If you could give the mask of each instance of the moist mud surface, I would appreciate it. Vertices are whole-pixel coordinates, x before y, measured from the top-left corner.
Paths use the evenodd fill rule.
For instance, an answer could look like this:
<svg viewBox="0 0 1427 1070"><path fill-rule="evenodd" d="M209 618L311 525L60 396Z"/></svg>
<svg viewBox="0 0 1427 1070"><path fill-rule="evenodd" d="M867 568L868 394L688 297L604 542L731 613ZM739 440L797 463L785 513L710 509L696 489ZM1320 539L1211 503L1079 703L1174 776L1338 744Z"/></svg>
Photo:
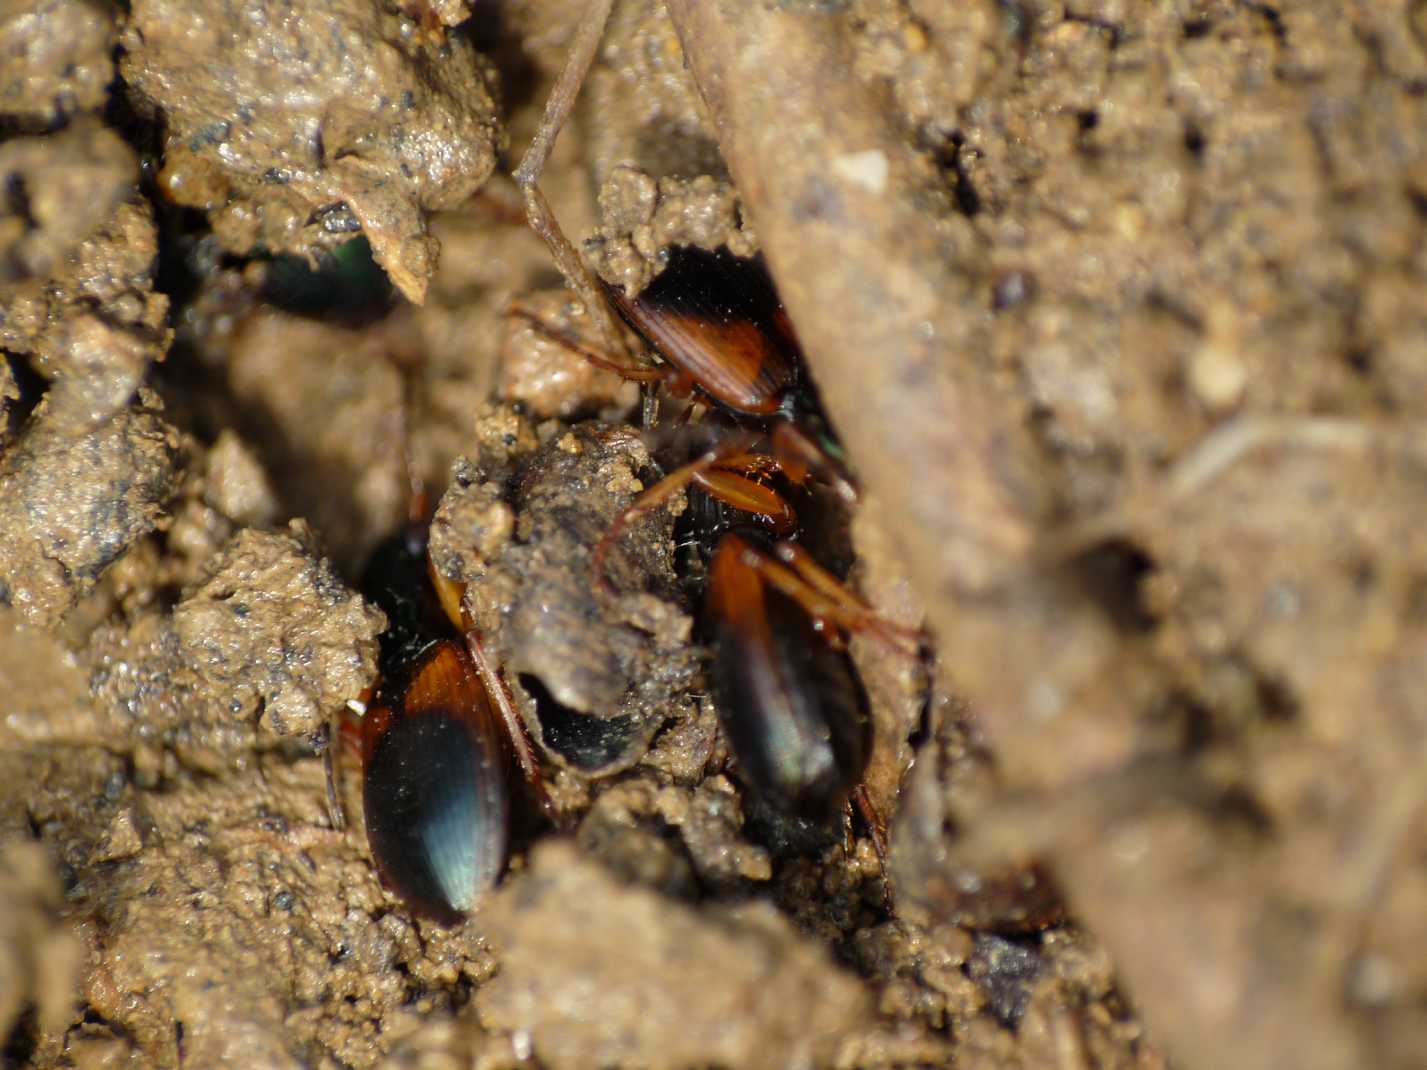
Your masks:
<svg viewBox="0 0 1427 1070"><path fill-rule="evenodd" d="M866 630L848 639L871 709L866 797L889 824L885 862L865 818L809 830L767 809L729 751L710 681L691 496L679 492L604 545L614 519L707 433L666 396L657 433L641 430L641 390L576 354L606 343L529 227L510 171L532 137L585 5L558 0L213 2L18 0L0 13L0 1057L5 1067L580 1067L1339 1068L1420 1066L1427 1047L1427 393L1427 24L1420 4L1121 0L787 3L619 2L541 187L602 284L639 290L679 244L765 257L862 495L856 509L809 508L804 541L889 621L926 633L923 657ZM419 513L429 520L432 571L465 584L461 610L499 666L544 773L548 804L519 798L507 876L463 924L445 930L415 916L377 880L361 823L360 769L335 726L373 684L384 617L358 583L372 549Z"/></svg>

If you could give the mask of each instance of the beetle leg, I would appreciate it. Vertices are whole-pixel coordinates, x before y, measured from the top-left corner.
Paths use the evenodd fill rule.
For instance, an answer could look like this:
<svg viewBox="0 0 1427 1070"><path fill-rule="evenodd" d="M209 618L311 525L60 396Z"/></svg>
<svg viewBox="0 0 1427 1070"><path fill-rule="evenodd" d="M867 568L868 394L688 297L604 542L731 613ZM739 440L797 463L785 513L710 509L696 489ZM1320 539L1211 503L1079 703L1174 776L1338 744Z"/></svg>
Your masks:
<svg viewBox="0 0 1427 1070"><path fill-rule="evenodd" d="M775 546L779 561L788 566L796 576L830 604L831 612L823 614L824 619L849 632L867 632L890 646L912 655L920 655L925 639L919 630L887 620L879 615L843 583L825 569L802 547L784 540Z"/></svg>
<svg viewBox="0 0 1427 1070"><path fill-rule="evenodd" d="M681 411L677 417L670 423L670 427L675 430L679 430L685 427L690 423L696 407L696 402L690 401Z"/></svg>
<svg viewBox="0 0 1427 1070"><path fill-rule="evenodd" d="M665 435L682 430L690 424L695 414L701 410L702 404L695 396L696 384L692 376L667 363L661 363L658 367L667 371L663 384L642 384L641 428L647 432L653 431L663 423L662 431ZM663 408L661 393L686 403L671 420L664 421L662 415Z"/></svg>
<svg viewBox="0 0 1427 1070"><path fill-rule="evenodd" d="M866 785L862 783L855 787L850 796L850 802L867 826L872 843L880 864L885 876L888 860L888 831L885 818L873 803Z"/></svg>
<svg viewBox="0 0 1427 1070"><path fill-rule="evenodd" d="M640 427L646 431L654 427L658 421L659 407L658 389L647 384L641 384Z"/></svg>
<svg viewBox="0 0 1427 1070"><path fill-rule="evenodd" d="M776 544L777 559L772 558L744 542L742 549L744 563L756 570L765 581L799 603L814 619L815 624L822 632L832 628L841 633L866 632L892 648L912 656L920 654L922 644L920 632L881 618L833 575L818 565L804 549L787 541ZM835 644L841 641L840 635L828 634L829 641Z"/></svg>
<svg viewBox="0 0 1427 1070"><path fill-rule="evenodd" d="M516 300L507 307L506 314L524 321L538 334L577 355L596 367L613 373L627 380L648 383L665 382L671 380L671 369L666 365L634 365L612 361L594 349L581 343L563 331L551 326Z"/></svg>
<svg viewBox="0 0 1427 1070"><path fill-rule="evenodd" d="M849 809L855 809L866 825L878 863L883 885L884 904L889 914L895 914L895 904L889 869L888 829L885 818L872 801L865 782L854 787L849 799Z"/></svg>
<svg viewBox="0 0 1427 1070"><path fill-rule="evenodd" d="M726 538L737 539L742 562L757 574L761 580L795 601L812 617L815 629L832 645L840 649L843 645L843 633L858 630L863 627L863 618L873 616L868 608L850 609L844 604L842 595L831 595L818 583L812 582L787 564L773 558L734 535ZM852 599L850 592L845 592L846 598Z"/></svg>
<svg viewBox="0 0 1427 1070"><path fill-rule="evenodd" d="M605 563L610 550L630 524L661 506L685 488L699 476L719 468L737 458L751 455L747 451L752 439L738 434L719 443L695 460L675 470L639 495L611 524L593 550L591 557L595 586L601 592L608 595L614 592L605 574Z"/></svg>
<svg viewBox="0 0 1427 1070"><path fill-rule="evenodd" d="M624 353L621 335L606 304L576 251L555 220L538 182L558 134L570 115L580 88L592 63L612 7L613 0L590 0L578 27L564 66L549 97L539 126L513 177L523 196L529 225L544 241L562 275L600 326L600 332L612 353Z"/></svg>
<svg viewBox="0 0 1427 1070"><path fill-rule="evenodd" d="M693 395L696 384L693 376L686 372L677 371L666 379L666 388L670 394L677 398L688 398ZM680 423L675 423L675 427L684 426ZM691 412L691 407L685 412Z"/></svg>
<svg viewBox="0 0 1427 1070"><path fill-rule="evenodd" d="M346 826L345 813L338 790L336 760L336 748L333 744L330 722L322 726L319 737L323 761L329 819L334 831L343 831Z"/></svg>
<svg viewBox="0 0 1427 1070"><path fill-rule="evenodd" d="M811 472L832 488L848 506L857 504L859 495L851 476L841 462L831 456L804 430L789 419L775 422L770 431L770 442L773 453L777 458L784 473L793 482L801 484Z"/></svg>
<svg viewBox="0 0 1427 1070"><path fill-rule="evenodd" d="M558 820L525 725L514 706L513 698L504 679L487 653L480 637L473 629L465 632L467 646L478 673L505 723L513 755L531 791L547 816L554 822Z"/></svg>
<svg viewBox="0 0 1427 1070"><path fill-rule="evenodd" d="M337 715L337 738L333 741L330 723L323 728L323 758L328 810L333 829L341 832L346 826L345 811L341 801L338 782L338 748L345 749L360 764L362 753L362 721L373 698L373 688L365 688L359 699L348 701Z"/></svg>
<svg viewBox="0 0 1427 1070"><path fill-rule="evenodd" d="M775 532L781 535L790 535L797 529L797 516L784 498L771 486L751 478L743 472L727 470L721 466L712 470L695 474L691 480L719 501L740 510L758 515Z"/></svg>

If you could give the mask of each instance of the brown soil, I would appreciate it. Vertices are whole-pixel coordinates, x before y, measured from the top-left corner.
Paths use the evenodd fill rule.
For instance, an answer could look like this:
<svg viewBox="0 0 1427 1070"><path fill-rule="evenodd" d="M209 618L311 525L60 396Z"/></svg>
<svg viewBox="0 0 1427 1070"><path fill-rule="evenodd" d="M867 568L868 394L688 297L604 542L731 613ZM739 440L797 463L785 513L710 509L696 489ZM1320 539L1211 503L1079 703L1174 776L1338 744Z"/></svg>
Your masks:
<svg viewBox="0 0 1427 1070"><path fill-rule="evenodd" d="M508 148L528 143L583 4L559 0L133 1L122 15L86 0L16 0L0 20L0 1063L28 1067L1159 1067L1414 1067L1427 1049L1427 652L1424 407L1427 21L1414 1L1070 0L623 1L543 183L565 228L608 282L642 286L671 242L764 253L866 497L850 526L854 581L886 617L927 628L935 656L910 659L863 635L851 643L874 710L868 794L892 822L887 882L869 836L786 831L746 793L720 732L673 528L682 496L633 527L609 556L610 599L591 588L590 555L611 521L655 474L633 391L507 313L515 306L592 345L597 336L523 221ZM372 683L383 616L354 590L367 555L406 519L414 480L438 492L431 552L502 664L548 777L554 820L522 814L506 881L464 925L446 931L417 919L379 883L366 850L356 769L339 753L337 789L352 824L334 829L321 753L335 714Z"/></svg>

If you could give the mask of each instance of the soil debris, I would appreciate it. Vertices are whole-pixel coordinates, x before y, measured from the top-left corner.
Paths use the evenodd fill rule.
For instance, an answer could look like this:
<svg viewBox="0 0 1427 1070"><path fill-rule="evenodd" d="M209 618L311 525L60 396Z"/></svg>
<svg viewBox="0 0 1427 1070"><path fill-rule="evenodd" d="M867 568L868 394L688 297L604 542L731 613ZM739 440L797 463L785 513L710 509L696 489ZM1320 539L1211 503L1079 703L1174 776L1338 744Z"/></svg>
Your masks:
<svg viewBox="0 0 1427 1070"><path fill-rule="evenodd" d="M0 604L14 607L29 624L53 627L98 581L101 574L128 547L162 522L164 507L177 490L182 456L178 436L162 417L155 397L149 395L145 404L123 409L98 427L74 432L61 407L44 398L21 436L0 465Z"/></svg>
<svg viewBox="0 0 1427 1070"><path fill-rule="evenodd" d="M121 74L142 105L163 116L165 161L158 185L173 202L207 212L224 248L242 255L257 249L309 256L362 232L395 285L409 300L422 303L439 247L426 228L424 211L456 207L471 196L491 173L505 139L496 114L496 74L463 36L432 43L402 14L336 0L324 0L297 8L265 2L246 10L222 3L143 0L133 5L122 34Z"/></svg>
<svg viewBox="0 0 1427 1070"><path fill-rule="evenodd" d="M757 253L757 241L742 219L735 190L729 182L705 174L689 179L669 177L658 178L629 166L615 167L600 192L601 232L587 244L587 252L600 276L609 284L620 286L630 295L640 293L661 270L660 253L670 245L692 245L709 250L726 247L737 256L748 257Z"/></svg>
<svg viewBox="0 0 1427 1070"><path fill-rule="evenodd" d="M104 106L114 75L113 48L115 40L114 16L108 8L82 0L20 0L8 4L0 18L0 56L5 57L4 75L0 80L0 113L23 126L47 129L81 112L98 111Z"/></svg>
<svg viewBox="0 0 1427 1070"><path fill-rule="evenodd" d="M84 950L70 927L61 919L62 891L45 847L35 843L6 842L0 849L0 937L0 1030L8 1036L14 1023L27 1008L33 1009L38 1030L51 1033L65 1028L73 1013L73 1006Z"/></svg>
<svg viewBox="0 0 1427 1070"><path fill-rule="evenodd" d="M278 512L277 499L265 469L249 447L232 430L223 430L208 453L204 497L207 503L235 524L243 527L262 528L271 524Z"/></svg>
<svg viewBox="0 0 1427 1070"><path fill-rule="evenodd" d="M62 133L46 138L17 139L0 146L0 167L13 197L0 224L3 243L0 259L0 343L8 352L29 357L30 369L56 385L49 399L56 420L92 428L130 402L149 364L163 358L171 335L167 325L168 299L152 286L159 241L150 204L135 197L138 172L136 155L115 134L91 120L82 120Z"/></svg>
<svg viewBox="0 0 1427 1070"><path fill-rule="evenodd" d="M259 443L265 469L275 477L276 491L288 514L309 518L350 576L360 568L383 533L394 531L405 515L409 491L401 448L406 406L400 367L390 358L393 335L259 309L242 319L217 370L226 376L232 404L238 409L247 440Z"/></svg>
<svg viewBox="0 0 1427 1070"><path fill-rule="evenodd" d="M601 60L590 73L584 95L586 114L600 119L584 124L592 187L601 190L620 166L635 162L655 178L693 179L704 174L726 179L727 173L706 108L688 70L673 22L662 4L652 0L635 0L616 4L604 37Z"/></svg>
<svg viewBox="0 0 1427 1070"><path fill-rule="evenodd" d="M891 869L898 902L904 914L934 924L955 924L972 930L1008 933L1039 931L1063 916L1064 907L1054 883L1030 856L993 861L960 855L957 846L959 823L994 798L999 787L993 761L967 711L958 707L955 700L944 694L933 698L931 737L920 748L916 765L903 788L893 830Z"/></svg>
<svg viewBox="0 0 1427 1070"><path fill-rule="evenodd" d="M701 1065L779 1068L827 1061L843 1037L867 1024L870 1008L862 988L766 904L697 913L642 889L621 886L565 846L551 844L536 850L522 887L496 897L490 912L491 937L502 956L502 972L476 998L482 1021L493 1028L527 1031L542 1061L555 1068L623 1064L668 1068Z"/></svg>
<svg viewBox="0 0 1427 1070"><path fill-rule="evenodd" d="M273 755L226 779L179 782L168 793L144 796L140 812L147 831L139 854L104 866L79 891L95 918L86 996L97 1015L140 1050L166 1065L200 1060L206 1065L306 1066L314 1045L349 1063L370 1064L389 1021L400 1022L402 1006L437 977L483 979L491 963L474 945L436 944L423 952L420 932L397 915L380 916L383 898L355 836L342 837L327 828L321 765L312 759L292 765ZM391 968L395 961L423 958L406 973ZM427 1014L437 1009L426 995L412 1009ZM177 932L172 919L178 912L193 919ZM340 1005L341 1014L313 1013L314 1007ZM238 983L238 978L258 976L263 984ZM166 949L161 958L145 952L157 946Z"/></svg>
<svg viewBox="0 0 1427 1070"><path fill-rule="evenodd" d="M167 744L196 769L217 770L244 760L243 751L257 745L259 728L269 745L280 737L315 738L335 712L372 682L376 663L376 636L386 622L338 579L329 561L319 556L307 525L294 522L285 534L243 529L208 563L206 579L167 613L145 612L129 625L106 625L95 633L87 653L95 699L121 729L133 737Z"/></svg>
<svg viewBox="0 0 1427 1070"><path fill-rule="evenodd" d="M649 779L625 780L600 793L579 828L578 841L581 848L623 881L649 886L676 898L695 899L700 889L722 894L746 889L745 882L769 881L773 870L767 850L742 839L744 817L737 792L725 776L706 778L694 791L679 785L661 785ZM678 831L678 845L669 842L669 830Z"/></svg>
<svg viewBox="0 0 1427 1070"><path fill-rule="evenodd" d="M534 451L511 456L510 449L534 440L530 430L501 430L499 444L480 461L458 467L456 481L439 508L432 526L432 559L439 571L467 582L465 603L471 617L512 676L512 686L525 701L532 731L558 759L590 772L614 772L641 757L654 732L671 717L691 713L686 693L697 663L687 648L692 622L671 600L676 590L670 551L672 516L664 510L628 534L608 557L608 577L618 595L597 590L591 554L611 524L643 486L638 475L652 464L641 436L628 426L587 423L559 431ZM481 420L487 425L506 426L515 414L497 407Z"/></svg>
<svg viewBox="0 0 1427 1070"><path fill-rule="evenodd" d="M454 27L470 18L472 5L470 0L398 0L398 7L406 15L428 27L432 22L445 27Z"/></svg>
<svg viewBox="0 0 1427 1070"><path fill-rule="evenodd" d="M235 696L233 716L240 718L255 707L261 711L261 725L276 735L313 736L331 714L365 687L375 673L376 637L384 622L338 579L329 562L316 556L309 529L295 523L284 536L243 530L219 556L210 579L173 609L173 624L185 659L205 688Z"/></svg>
<svg viewBox="0 0 1427 1070"><path fill-rule="evenodd" d="M613 420L632 411L638 397L638 385L620 378L616 373L596 366L561 341L565 339L598 351L586 314L562 291L540 291L520 300L520 315L507 318L507 335L501 350L505 356L498 391L503 399L524 405L531 416L537 420L556 418L568 421L584 416L597 416Z"/></svg>
<svg viewBox="0 0 1427 1070"><path fill-rule="evenodd" d="M44 137L17 138L0 145L0 171L7 193L0 220L0 284L8 286L24 280L50 278L79 243L91 236L134 191L137 178L137 158L120 137L94 119L78 121L62 132Z"/></svg>

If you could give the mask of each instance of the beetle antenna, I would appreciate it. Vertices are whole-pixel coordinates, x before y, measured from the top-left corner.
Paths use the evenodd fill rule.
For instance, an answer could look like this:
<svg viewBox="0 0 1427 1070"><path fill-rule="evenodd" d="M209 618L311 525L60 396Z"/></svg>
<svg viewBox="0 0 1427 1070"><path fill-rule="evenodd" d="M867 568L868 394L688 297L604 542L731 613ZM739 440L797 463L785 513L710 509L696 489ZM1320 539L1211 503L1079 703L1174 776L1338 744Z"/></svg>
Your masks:
<svg viewBox="0 0 1427 1070"><path fill-rule="evenodd" d="M331 726L328 722L322 726L315 741L322 749L329 819L334 830L339 832L344 830L346 826L345 811L338 791L335 750L332 740Z"/></svg>
<svg viewBox="0 0 1427 1070"><path fill-rule="evenodd" d="M416 401L415 368L408 363L400 362L399 369L401 374L402 390L398 416L398 433L401 444L401 463L405 482L408 488L407 523L414 527L424 524L428 515L430 504L427 489L414 461L412 450L412 415Z"/></svg>
<svg viewBox="0 0 1427 1070"><path fill-rule="evenodd" d="M613 0L592 0L585 10L568 53L566 62L549 97L539 126L514 175L524 200L529 225L545 242L559 270L596 322L609 352L617 354L625 352L621 336L607 305L602 299L583 262L554 217L538 182L559 133L572 111L581 86L593 61L613 4Z"/></svg>

